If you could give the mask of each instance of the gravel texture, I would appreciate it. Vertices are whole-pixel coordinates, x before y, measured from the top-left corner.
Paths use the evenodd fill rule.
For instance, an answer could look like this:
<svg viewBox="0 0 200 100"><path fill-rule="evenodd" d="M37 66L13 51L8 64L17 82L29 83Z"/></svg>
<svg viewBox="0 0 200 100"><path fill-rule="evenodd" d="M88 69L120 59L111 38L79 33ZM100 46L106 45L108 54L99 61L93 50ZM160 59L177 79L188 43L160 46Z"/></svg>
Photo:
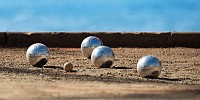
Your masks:
<svg viewBox="0 0 200 100"><path fill-rule="evenodd" d="M97 68L90 63L92 62L81 54L80 48L50 48L51 57L47 64L43 68L39 68L31 66L27 61L25 56L27 48L0 48L0 99L36 99L79 99L148 99L152 100L157 99L187 99L192 100L200 98L200 49L190 48L112 48L115 54L115 61L111 68ZM136 66L139 59L146 55L153 55L159 58L163 67L161 73L159 77L155 79L151 79L138 77ZM72 71L68 72L65 72L62 67L67 62L72 63L74 67Z"/></svg>

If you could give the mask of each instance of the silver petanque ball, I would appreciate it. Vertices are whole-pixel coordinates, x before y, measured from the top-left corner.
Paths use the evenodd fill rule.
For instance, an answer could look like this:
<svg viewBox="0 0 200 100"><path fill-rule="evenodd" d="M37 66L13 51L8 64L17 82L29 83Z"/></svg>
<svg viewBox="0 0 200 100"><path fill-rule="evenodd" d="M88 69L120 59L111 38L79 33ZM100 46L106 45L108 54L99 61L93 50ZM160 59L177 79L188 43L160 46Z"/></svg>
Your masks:
<svg viewBox="0 0 200 100"><path fill-rule="evenodd" d="M149 77L151 78L155 78L159 76L161 72L162 68L161 63L158 58L154 57L156 56L149 55L147 56L145 56L140 59L137 64L137 71L139 75L139 76L149 78Z"/></svg>
<svg viewBox="0 0 200 100"><path fill-rule="evenodd" d="M111 67L114 62L115 56L113 52L109 47L105 46L98 46L100 47L96 47L93 51L91 57L92 64L99 68L107 68Z"/></svg>
<svg viewBox="0 0 200 100"><path fill-rule="evenodd" d="M50 56L49 50L48 49L44 44L40 43L34 43L36 44L32 44L28 49L26 53L26 57L29 63L34 66L41 67L47 63Z"/></svg>
<svg viewBox="0 0 200 100"><path fill-rule="evenodd" d="M94 49L95 48L99 46L102 46L103 45L102 41L98 38L94 36L90 36L86 38L82 41L81 46L81 51L84 56L90 59L91 58L91 54Z"/></svg>

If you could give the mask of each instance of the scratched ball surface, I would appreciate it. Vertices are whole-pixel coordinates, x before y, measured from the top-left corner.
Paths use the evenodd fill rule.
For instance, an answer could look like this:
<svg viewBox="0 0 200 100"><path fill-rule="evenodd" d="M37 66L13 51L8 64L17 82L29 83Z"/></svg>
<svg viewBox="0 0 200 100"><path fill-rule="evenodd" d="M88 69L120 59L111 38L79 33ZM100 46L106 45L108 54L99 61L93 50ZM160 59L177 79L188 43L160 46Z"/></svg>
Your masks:
<svg viewBox="0 0 200 100"><path fill-rule="evenodd" d="M105 46L98 46L100 47L96 47L93 51L91 57L92 64L99 68L107 68L111 67L114 62L115 57L114 53L109 47Z"/></svg>
<svg viewBox="0 0 200 100"><path fill-rule="evenodd" d="M103 45L102 41L98 38L94 36L90 36L86 38L82 41L81 46L81 51L84 56L90 59L91 58L91 54L94 49L95 48L99 46L102 46Z"/></svg>
<svg viewBox="0 0 200 100"><path fill-rule="evenodd" d="M47 63L50 56L50 53L48 47L47 48L44 44L40 43L36 43L34 44L33 44L28 48L26 53L26 57L29 63L34 66L41 67Z"/></svg>
<svg viewBox="0 0 200 100"><path fill-rule="evenodd" d="M137 66L137 71L139 75L139 76L144 77L148 77L146 78L151 77L155 78L158 77L160 75L162 68L160 60L156 57L151 55L148 55L143 57L138 61Z"/></svg>

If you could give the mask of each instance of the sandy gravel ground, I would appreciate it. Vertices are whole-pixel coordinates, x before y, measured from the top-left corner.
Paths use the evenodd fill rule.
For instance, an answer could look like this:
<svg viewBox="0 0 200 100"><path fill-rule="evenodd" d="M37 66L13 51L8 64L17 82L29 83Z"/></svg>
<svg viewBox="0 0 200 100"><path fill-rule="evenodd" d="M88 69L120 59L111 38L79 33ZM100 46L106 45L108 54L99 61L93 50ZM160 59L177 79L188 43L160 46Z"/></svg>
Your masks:
<svg viewBox="0 0 200 100"><path fill-rule="evenodd" d="M175 99L196 100L200 99L200 49L190 48L112 48L115 54L116 58L114 63L111 68L107 68L99 69L91 65L91 61L82 56L79 48L50 48L51 54L51 58L48 63L44 67L44 69L30 66L26 59L25 55L27 48L0 48L0 99L26 99L24 100L45 99L49 100L54 99L86 99L138 99L142 100L167 99ZM137 61L142 57L149 54L157 56L161 60L163 68L160 76L156 79L152 79L140 78L137 73L136 68ZM74 70L70 72L63 71L61 67L63 66L65 62L71 62L74 66Z"/></svg>

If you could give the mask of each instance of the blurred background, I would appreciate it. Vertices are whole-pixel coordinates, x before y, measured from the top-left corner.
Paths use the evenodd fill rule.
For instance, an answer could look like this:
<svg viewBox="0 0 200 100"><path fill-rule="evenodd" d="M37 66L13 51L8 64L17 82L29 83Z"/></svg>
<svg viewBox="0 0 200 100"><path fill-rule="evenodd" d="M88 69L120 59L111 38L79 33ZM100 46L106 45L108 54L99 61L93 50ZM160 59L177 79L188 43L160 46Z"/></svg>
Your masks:
<svg viewBox="0 0 200 100"><path fill-rule="evenodd" d="M200 0L0 0L0 31L3 32L34 31L32 32L45 31L53 31L60 32L64 31L71 32L95 32L99 31L120 32L134 32L143 31L147 32L162 31L200 31Z"/></svg>

